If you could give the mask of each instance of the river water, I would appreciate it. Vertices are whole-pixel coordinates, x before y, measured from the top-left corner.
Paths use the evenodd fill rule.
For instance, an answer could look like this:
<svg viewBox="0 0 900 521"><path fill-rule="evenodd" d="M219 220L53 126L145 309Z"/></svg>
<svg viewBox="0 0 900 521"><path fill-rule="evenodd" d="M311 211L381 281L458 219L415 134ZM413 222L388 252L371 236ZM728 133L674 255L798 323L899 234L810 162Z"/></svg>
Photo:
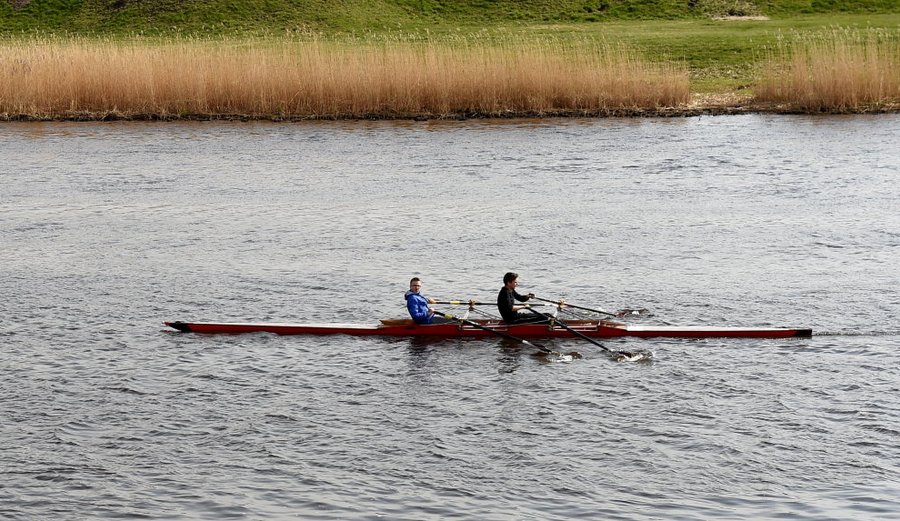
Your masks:
<svg viewBox="0 0 900 521"><path fill-rule="evenodd" d="M487 519L895 519L900 508L900 171L900 116L804 117L749 115L704 118L430 122L216 123L26 123L0 125L0 517L11 519ZM782 340L610 340L613 349L654 351L650 363L614 362L583 340L550 340L548 346L585 355L571 362L535 357L532 349L498 339L425 341L342 337L206 336L166 331L163 320L374 323L377 318L404 317L403 294L412 275L424 278L424 293L440 298L492 300L509 270L520 272L521 291L607 309L646 308L653 314L629 318L643 324L812 327L813 338Z"/></svg>

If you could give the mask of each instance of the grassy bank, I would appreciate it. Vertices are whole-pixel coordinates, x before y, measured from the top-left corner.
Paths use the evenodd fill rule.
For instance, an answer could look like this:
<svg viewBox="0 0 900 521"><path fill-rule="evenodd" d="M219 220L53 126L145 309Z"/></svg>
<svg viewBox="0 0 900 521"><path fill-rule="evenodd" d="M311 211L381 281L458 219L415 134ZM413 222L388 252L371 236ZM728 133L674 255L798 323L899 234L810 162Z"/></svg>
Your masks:
<svg viewBox="0 0 900 521"><path fill-rule="evenodd" d="M771 48L746 89L712 93L692 92L689 68L679 61L652 62L626 47L601 40L501 37L495 35L443 37L436 40L402 39L323 40L282 38L190 39L23 38L0 40L0 119L201 118L303 119L308 118L434 118L578 115L666 115L760 111L834 113L900 110L900 31L831 30L783 39Z"/></svg>
<svg viewBox="0 0 900 521"><path fill-rule="evenodd" d="M290 32L339 33L356 33L372 31L418 31L426 28L491 27L516 25L569 24L587 25L634 20L698 20L729 16L766 16L775 20L814 15L866 15L898 13L896 0L498 0L482 1L460 0L189 0L174 2L170 0L0 0L0 33L42 31L111 36L135 33L159 36L171 36L176 33L207 37L254 36Z"/></svg>

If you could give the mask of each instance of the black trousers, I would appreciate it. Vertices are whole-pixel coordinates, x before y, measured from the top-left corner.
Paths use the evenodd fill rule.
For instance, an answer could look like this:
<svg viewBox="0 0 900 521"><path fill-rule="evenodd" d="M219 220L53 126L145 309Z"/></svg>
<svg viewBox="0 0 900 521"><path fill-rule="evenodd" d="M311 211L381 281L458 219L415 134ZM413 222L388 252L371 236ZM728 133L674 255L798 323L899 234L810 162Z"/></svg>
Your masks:
<svg viewBox="0 0 900 521"><path fill-rule="evenodd" d="M551 317L541 314L530 312L517 312L517 318L512 322L505 321L508 323L513 324L538 323L549 322Z"/></svg>

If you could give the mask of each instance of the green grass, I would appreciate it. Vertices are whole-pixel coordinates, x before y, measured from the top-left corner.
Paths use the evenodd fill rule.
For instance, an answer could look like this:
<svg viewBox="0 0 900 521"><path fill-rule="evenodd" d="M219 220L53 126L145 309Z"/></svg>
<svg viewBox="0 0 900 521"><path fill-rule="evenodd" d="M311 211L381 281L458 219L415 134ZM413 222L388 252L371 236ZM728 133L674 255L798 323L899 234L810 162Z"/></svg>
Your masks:
<svg viewBox="0 0 900 521"><path fill-rule="evenodd" d="M837 27L860 31L879 30L900 34L900 13L886 14L861 14L831 13L762 20L716 20L709 18L698 18L671 20L623 20L600 23L551 23L524 25L509 23L485 28L480 26L458 27L439 26L426 29L368 31L337 36L370 40L374 39L471 40L493 39L504 45L519 38L570 41L576 48L580 42L598 42L632 48L650 61L684 63L691 72L692 88L695 92L716 92L741 90L754 82L758 65L780 46L795 39L817 34L827 34Z"/></svg>
<svg viewBox="0 0 900 521"><path fill-rule="evenodd" d="M591 24L630 20L697 20L719 15L764 15L781 18L810 14L880 14L900 12L896 0L455 0L0 0L0 33L30 31L53 32L65 31L80 34L192 34L212 36L243 34L269 34L297 30L329 33L398 30L419 30L428 27L489 27L514 24L529 26L540 24Z"/></svg>
<svg viewBox="0 0 900 521"><path fill-rule="evenodd" d="M827 32L836 26L864 31L873 30L900 31L900 13L888 14L838 14L808 15L786 18L772 18L768 20L723 20L701 19L650 22L623 21L604 24L563 27L548 29L531 29L538 34L579 34L604 38L635 49L653 61L673 61L685 63L692 73L692 88L698 92L732 90L752 83L757 65L764 59L782 42L812 34Z"/></svg>
<svg viewBox="0 0 900 521"><path fill-rule="evenodd" d="M413 40L434 41L494 38L503 43L525 38L581 41L598 41L634 49L651 61L673 61L687 65L692 75L692 89L697 92L737 91L752 83L758 65L781 40L836 27L900 31L900 4L893 0L0 0L0 36L64 34L77 36L191 38L290 37L347 40ZM728 15L768 16L769 20L717 20L713 17Z"/></svg>

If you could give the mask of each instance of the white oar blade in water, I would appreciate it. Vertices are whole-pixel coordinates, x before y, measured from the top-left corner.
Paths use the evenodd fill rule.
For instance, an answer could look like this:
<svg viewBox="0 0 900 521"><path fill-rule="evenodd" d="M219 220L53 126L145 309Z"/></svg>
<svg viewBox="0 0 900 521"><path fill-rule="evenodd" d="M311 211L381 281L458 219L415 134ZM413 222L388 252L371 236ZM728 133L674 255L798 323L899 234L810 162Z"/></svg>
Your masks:
<svg viewBox="0 0 900 521"><path fill-rule="evenodd" d="M575 360L579 360L583 358L582 354L576 351L572 351L568 353L563 353L555 351L546 352L542 351L534 355L540 357L547 362L558 363L565 363L572 362Z"/></svg>
<svg viewBox="0 0 900 521"><path fill-rule="evenodd" d="M611 357L618 362L648 362L652 361L653 355L653 351L619 352L612 353Z"/></svg>

